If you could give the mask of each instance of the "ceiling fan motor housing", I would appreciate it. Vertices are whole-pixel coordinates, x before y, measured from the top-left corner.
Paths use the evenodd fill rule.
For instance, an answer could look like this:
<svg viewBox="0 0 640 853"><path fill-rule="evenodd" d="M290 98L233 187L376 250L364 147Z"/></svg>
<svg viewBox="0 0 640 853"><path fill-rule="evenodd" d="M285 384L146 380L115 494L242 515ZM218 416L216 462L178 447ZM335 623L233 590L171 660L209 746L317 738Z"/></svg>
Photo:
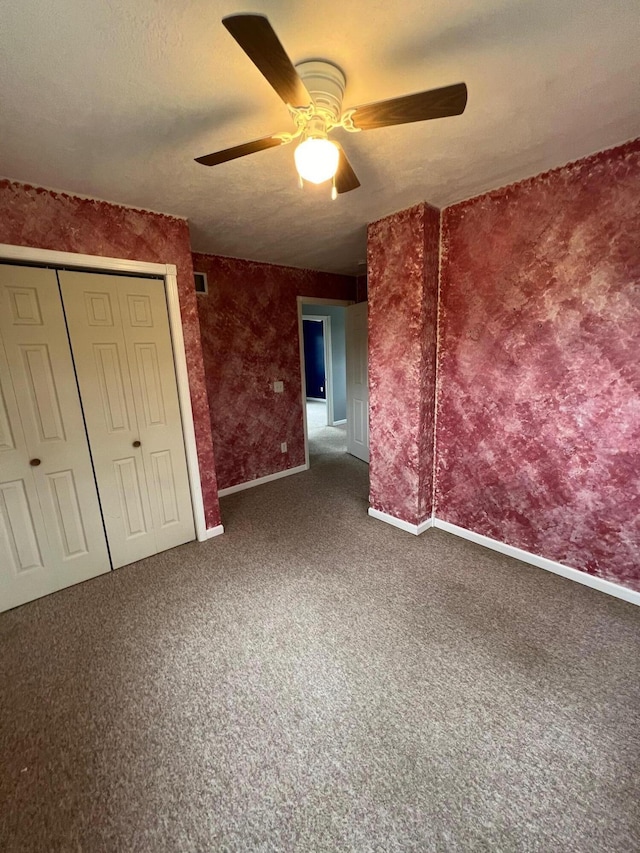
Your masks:
<svg viewBox="0 0 640 853"><path fill-rule="evenodd" d="M346 83L346 76L338 66L324 60L313 60L301 63L295 66L298 73L314 102L315 107L318 113L335 124L339 123L342 111L342 104Z"/></svg>

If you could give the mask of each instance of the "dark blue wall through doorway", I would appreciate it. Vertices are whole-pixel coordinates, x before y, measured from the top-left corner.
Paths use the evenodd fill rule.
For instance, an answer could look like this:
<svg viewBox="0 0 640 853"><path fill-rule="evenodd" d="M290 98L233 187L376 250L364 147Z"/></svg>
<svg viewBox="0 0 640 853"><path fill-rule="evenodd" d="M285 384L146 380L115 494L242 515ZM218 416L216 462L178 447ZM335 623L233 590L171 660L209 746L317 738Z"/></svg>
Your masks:
<svg viewBox="0 0 640 853"><path fill-rule="evenodd" d="M326 384L323 325L322 321L303 320L303 331L304 349L306 392L307 397L326 399Z"/></svg>

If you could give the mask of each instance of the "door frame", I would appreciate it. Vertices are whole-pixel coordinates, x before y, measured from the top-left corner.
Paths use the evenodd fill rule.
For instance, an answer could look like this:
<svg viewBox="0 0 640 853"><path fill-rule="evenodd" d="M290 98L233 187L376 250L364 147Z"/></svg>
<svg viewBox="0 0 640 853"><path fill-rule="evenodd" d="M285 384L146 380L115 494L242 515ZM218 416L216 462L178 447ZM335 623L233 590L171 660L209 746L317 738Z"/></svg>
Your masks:
<svg viewBox="0 0 640 853"><path fill-rule="evenodd" d="M172 346L190 491L197 541L203 541L222 532L218 527L208 531L206 525L192 409L177 283L177 269L175 265L136 261L5 244L0 244L0 260L25 264L71 268L94 272L106 272L152 276L163 280L164 284Z"/></svg>
<svg viewBox="0 0 640 853"><path fill-rule="evenodd" d="M347 413L347 452L369 465L370 459L370 439L369 420L370 416L369 389L369 348L368 321L369 309L368 302L363 301L353 306L346 312L345 325L347 346L346 351L347 372L346 381ZM354 402L360 400L360 395L354 393L354 389L357 384L354 380L354 356L358 357L362 350L362 338L358 328L362 319L364 320L363 328L366 339L366 344L364 353L366 362L366 381L360 385L363 389L362 396L366 393L366 412L362 406L362 415L365 419L363 425L366 436L366 448L362 442L360 448L355 438L355 428L360 419L355 414ZM364 316L356 317L357 313ZM350 412L353 416L350 420Z"/></svg>
<svg viewBox="0 0 640 853"><path fill-rule="evenodd" d="M330 305L344 307L355 304L355 300L345 300L307 296L297 296L298 331L299 343L300 377L301 375L301 401L303 417L304 442L305 456L305 468L308 469L310 465L309 460L308 428L306 410L306 385L304 361L303 322L303 304L314 305ZM309 319L317 319L320 315L313 317L309 316ZM326 335L325 337L325 348L326 346Z"/></svg>
<svg viewBox="0 0 640 853"><path fill-rule="evenodd" d="M322 324L325 370L325 389L326 417L327 425L333 425L333 384L331 350L331 317L327 315L302 315L302 321L320 322ZM307 399L306 392L306 376L305 379L305 400Z"/></svg>

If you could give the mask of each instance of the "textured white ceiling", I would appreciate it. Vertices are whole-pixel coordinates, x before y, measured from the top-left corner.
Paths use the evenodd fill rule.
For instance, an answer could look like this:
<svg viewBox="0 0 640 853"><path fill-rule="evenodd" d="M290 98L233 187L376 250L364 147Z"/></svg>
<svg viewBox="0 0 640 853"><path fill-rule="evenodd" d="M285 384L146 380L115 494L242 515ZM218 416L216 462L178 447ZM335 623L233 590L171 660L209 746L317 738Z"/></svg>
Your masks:
<svg viewBox="0 0 640 853"><path fill-rule="evenodd" d="M365 253L366 223L424 200L440 207L640 135L640 8L637 0L404 0L324 0L255 0L250 7L228 0L5 0L0 13L0 174L18 180L187 217L195 250L338 272L357 272ZM332 203L327 187L298 189L291 146L270 150L209 169L193 162L193 157L291 128L286 108L219 22L225 14L250 11L267 14L294 63L322 56L340 65L347 74L346 107L463 81L469 86L469 102L463 116L352 135L338 132L363 186Z"/></svg>

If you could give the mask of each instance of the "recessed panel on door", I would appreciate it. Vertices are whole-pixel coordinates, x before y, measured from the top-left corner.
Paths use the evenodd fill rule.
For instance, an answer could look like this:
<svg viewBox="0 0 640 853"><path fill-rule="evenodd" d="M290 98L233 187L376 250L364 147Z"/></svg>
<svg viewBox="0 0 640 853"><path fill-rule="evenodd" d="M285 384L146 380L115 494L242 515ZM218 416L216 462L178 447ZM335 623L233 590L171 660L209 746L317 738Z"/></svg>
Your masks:
<svg viewBox="0 0 640 853"><path fill-rule="evenodd" d="M28 486L24 479L4 481L0 483L0 518L2 523L3 541L2 553L7 567L16 577L31 570L45 568L44 559L38 542L42 537L38 534L32 512L35 498L32 493L30 500L27 493Z"/></svg>
<svg viewBox="0 0 640 853"><path fill-rule="evenodd" d="M110 570L110 564L87 440L55 271L35 268L0 265L0 611Z"/></svg>

